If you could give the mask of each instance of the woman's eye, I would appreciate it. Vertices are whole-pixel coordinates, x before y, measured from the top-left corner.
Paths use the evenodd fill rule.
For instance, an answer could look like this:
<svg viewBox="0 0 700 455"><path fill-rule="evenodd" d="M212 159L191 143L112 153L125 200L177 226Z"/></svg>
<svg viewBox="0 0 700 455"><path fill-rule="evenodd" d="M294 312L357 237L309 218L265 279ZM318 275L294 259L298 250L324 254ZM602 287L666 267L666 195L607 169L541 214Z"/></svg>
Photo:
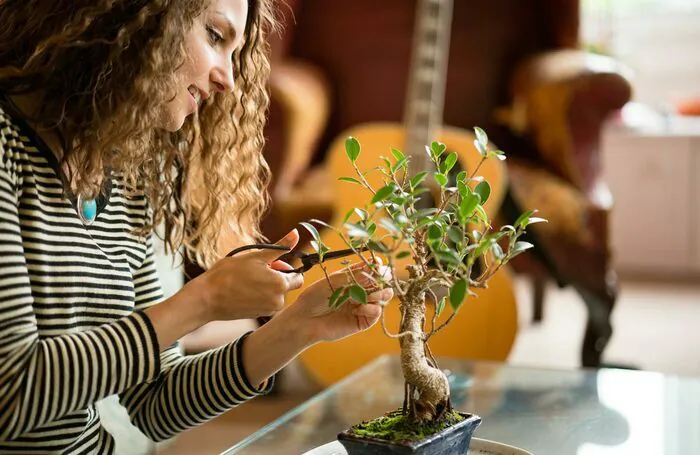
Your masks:
<svg viewBox="0 0 700 455"><path fill-rule="evenodd" d="M208 25L207 30L208 34L211 41L216 44L224 41L224 37L217 31L213 28L209 26Z"/></svg>

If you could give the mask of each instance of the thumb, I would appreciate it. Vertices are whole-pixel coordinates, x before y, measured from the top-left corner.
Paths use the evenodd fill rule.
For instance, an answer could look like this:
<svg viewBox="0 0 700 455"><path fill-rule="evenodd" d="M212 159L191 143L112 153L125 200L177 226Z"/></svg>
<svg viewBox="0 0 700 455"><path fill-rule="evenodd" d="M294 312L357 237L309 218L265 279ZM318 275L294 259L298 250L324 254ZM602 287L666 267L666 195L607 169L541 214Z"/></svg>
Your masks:
<svg viewBox="0 0 700 455"><path fill-rule="evenodd" d="M299 235L297 229L294 229L291 231L281 239L274 244L286 248L290 251L295 248L299 240ZM273 261L283 254L284 251L269 249L259 251L259 257L269 263L269 262Z"/></svg>
<svg viewBox="0 0 700 455"><path fill-rule="evenodd" d="M300 237L298 232L296 228L295 228L286 235L275 244L287 247L291 250L295 248L298 242Z"/></svg>

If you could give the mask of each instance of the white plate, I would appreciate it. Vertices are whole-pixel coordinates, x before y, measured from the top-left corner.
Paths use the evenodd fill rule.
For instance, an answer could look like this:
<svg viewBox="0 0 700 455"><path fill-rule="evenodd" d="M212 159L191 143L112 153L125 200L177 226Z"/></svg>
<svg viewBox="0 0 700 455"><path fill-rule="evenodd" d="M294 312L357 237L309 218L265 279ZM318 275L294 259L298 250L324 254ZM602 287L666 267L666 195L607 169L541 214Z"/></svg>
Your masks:
<svg viewBox="0 0 700 455"><path fill-rule="evenodd" d="M472 437L469 450L467 455L533 455L532 453L512 446L487 440ZM307 452L303 455L347 455L346 450L339 441L334 441Z"/></svg>

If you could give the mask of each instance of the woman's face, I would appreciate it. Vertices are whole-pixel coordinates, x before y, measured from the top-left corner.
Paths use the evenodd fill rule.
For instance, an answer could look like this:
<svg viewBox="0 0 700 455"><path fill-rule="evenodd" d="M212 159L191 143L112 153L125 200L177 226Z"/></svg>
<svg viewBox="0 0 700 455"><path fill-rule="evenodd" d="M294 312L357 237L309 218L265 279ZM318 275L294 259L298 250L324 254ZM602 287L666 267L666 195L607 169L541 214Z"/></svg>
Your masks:
<svg viewBox="0 0 700 455"><path fill-rule="evenodd" d="M232 61L233 52L241 45L246 25L248 9L247 0L212 0L211 5L195 20L186 40L187 55L184 64L178 69L176 95L165 107L163 129L173 132L179 130L183 125L187 117L199 109L203 101L215 92L232 92L234 85L234 77Z"/></svg>

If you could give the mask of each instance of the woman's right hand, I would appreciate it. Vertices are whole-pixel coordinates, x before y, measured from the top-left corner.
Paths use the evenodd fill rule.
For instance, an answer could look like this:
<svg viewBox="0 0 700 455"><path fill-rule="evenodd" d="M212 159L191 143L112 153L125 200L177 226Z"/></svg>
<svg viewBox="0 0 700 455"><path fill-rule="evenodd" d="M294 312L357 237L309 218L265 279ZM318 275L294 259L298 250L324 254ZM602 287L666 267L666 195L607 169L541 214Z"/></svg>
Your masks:
<svg viewBox="0 0 700 455"><path fill-rule="evenodd" d="M244 319L273 315L284 307L286 293L303 286L303 275L299 273L285 273L278 271L291 269L291 265L275 260L284 252L277 250L250 250L231 257L226 257L217 262L213 267L187 284L183 289L195 301L201 302L210 321ZM299 235L296 228L275 244L293 249L299 241Z"/></svg>

